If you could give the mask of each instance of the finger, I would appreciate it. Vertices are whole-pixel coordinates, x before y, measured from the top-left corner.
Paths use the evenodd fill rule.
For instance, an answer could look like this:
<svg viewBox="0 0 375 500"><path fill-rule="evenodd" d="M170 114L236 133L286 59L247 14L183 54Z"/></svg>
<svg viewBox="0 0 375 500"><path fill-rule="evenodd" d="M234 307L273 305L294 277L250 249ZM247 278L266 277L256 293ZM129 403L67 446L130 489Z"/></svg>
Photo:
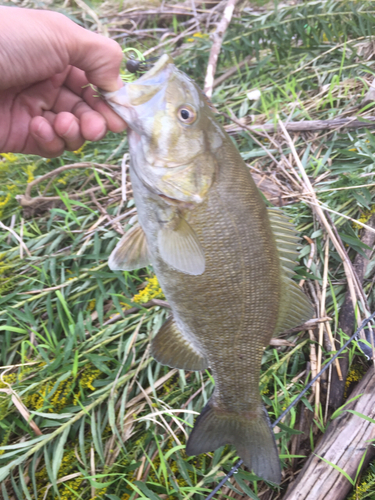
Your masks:
<svg viewBox="0 0 375 500"><path fill-rule="evenodd" d="M125 122L98 96L98 91L91 88L88 84L86 77L83 72L83 71L78 68L72 67L64 83L68 89L69 89L75 94L81 96L90 107L98 112L105 118L108 130L118 133L124 131L127 127Z"/></svg>
<svg viewBox="0 0 375 500"><path fill-rule="evenodd" d="M64 140L65 144L65 149L69 151L74 151L80 148L84 144L85 140L81 133L79 120L72 114L68 112L62 112L58 113L54 121L53 127L56 134Z"/></svg>
<svg viewBox="0 0 375 500"><path fill-rule="evenodd" d="M86 74L87 80L102 89L108 91L115 91L121 88L122 84L119 79L119 71L123 56L122 50L118 43L111 39L86 30L71 22L70 27L70 33L66 33L70 60L70 64L83 70Z"/></svg>
<svg viewBox="0 0 375 500"><path fill-rule="evenodd" d="M107 132L107 128L105 120L102 115L90 109L90 111L87 111L80 114L80 122L81 132L84 138L91 141L97 141L103 138Z"/></svg>
<svg viewBox="0 0 375 500"><path fill-rule="evenodd" d="M105 136L107 129L106 120L101 114L93 110L81 97L65 87L62 87L53 107L53 111L59 116L57 123L58 131L55 129L59 136L61 131L66 133L66 128L75 127L71 121L75 116L80 130L80 136L81 140L97 141ZM76 128L69 130L69 134L77 134ZM75 145L75 140L78 140L78 136L69 138ZM88 115L86 116L82 119L83 115Z"/></svg>
<svg viewBox="0 0 375 500"><path fill-rule="evenodd" d="M118 133L122 132L127 129L127 124L99 97L95 97L91 91L93 89L85 88L83 92L83 97L85 101L88 105L99 113L105 118L107 125L108 129L114 132Z"/></svg>
<svg viewBox="0 0 375 500"><path fill-rule="evenodd" d="M65 143L61 138L57 136L50 122L46 117L38 116L31 119L29 127L30 135L25 145L23 153L36 154L43 157L55 157L61 155L65 148ZM48 117L51 121L51 113Z"/></svg>
<svg viewBox="0 0 375 500"><path fill-rule="evenodd" d="M84 101L81 96L70 90L66 87L64 81L64 85L59 89L59 93L51 109L56 113L67 112L72 113L73 109L80 103Z"/></svg>
<svg viewBox="0 0 375 500"><path fill-rule="evenodd" d="M84 101L80 101L74 108L72 112L79 120L80 124L80 128L82 136L87 140L92 141L96 141L101 139L106 135L107 129L106 122L103 116L98 113L90 108Z"/></svg>

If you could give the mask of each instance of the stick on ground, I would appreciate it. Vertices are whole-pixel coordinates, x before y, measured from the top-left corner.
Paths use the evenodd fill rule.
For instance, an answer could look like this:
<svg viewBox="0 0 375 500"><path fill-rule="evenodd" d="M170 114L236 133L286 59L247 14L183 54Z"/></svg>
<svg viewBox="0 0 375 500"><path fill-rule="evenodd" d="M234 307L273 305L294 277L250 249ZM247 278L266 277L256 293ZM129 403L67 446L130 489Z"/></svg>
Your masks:
<svg viewBox="0 0 375 500"><path fill-rule="evenodd" d="M358 395L363 394L359 398L346 406L342 414L334 419L330 424L326 432L306 463L292 487L283 498L283 500L344 500L353 486L345 476L326 461L328 461L344 470L353 480L356 476L359 466L366 451L362 469L367 465L374 453L374 447L367 441L375 437L374 424L348 411L353 410L373 419L375 415L375 371L370 367L365 376L350 395L349 400Z"/></svg>
<svg viewBox="0 0 375 500"><path fill-rule="evenodd" d="M223 16L217 27L216 31L213 35L213 43L210 54L208 64L206 76L204 86L204 92L208 98L211 98L213 89L214 79L218 58L225 33L227 29L232 18L233 12L238 0L229 0L224 10Z"/></svg>

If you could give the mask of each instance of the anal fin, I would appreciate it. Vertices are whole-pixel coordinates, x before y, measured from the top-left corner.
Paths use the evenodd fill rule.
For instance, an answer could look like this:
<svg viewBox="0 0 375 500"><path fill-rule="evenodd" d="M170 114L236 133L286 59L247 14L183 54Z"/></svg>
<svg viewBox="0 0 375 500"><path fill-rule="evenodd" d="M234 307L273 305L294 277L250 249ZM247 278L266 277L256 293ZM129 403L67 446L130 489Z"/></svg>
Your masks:
<svg viewBox="0 0 375 500"><path fill-rule="evenodd" d="M159 362L164 365L174 368L183 369L191 371L205 370L208 366L206 359L183 335L176 324L172 315L163 325L151 343L151 355Z"/></svg>

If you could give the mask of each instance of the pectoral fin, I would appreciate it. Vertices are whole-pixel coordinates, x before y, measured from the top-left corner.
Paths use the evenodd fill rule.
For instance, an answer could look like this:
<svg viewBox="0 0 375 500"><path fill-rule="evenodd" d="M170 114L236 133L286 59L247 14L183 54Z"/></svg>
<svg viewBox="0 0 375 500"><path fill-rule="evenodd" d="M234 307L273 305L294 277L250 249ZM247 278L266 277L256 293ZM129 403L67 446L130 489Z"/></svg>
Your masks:
<svg viewBox="0 0 375 500"><path fill-rule="evenodd" d="M119 270L132 271L149 265L150 261L145 234L141 226L137 223L123 236L111 254L108 263L110 269L114 271Z"/></svg>
<svg viewBox="0 0 375 500"><path fill-rule="evenodd" d="M159 252L163 260L169 265L177 270L190 275L198 275L203 274L205 267L205 259L203 250L196 234L189 224L181 217L176 227L172 229L167 226L159 230L158 237Z"/></svg>
<svg viewBox="0 0 375 500"><path fill-rule="evenodd" d="M172 315L163 325L151 343L151 355L159 362L170 367L192 371L205 370L208 366L207 361L203 355L199 353L183 335L177 326Z"/></svg>

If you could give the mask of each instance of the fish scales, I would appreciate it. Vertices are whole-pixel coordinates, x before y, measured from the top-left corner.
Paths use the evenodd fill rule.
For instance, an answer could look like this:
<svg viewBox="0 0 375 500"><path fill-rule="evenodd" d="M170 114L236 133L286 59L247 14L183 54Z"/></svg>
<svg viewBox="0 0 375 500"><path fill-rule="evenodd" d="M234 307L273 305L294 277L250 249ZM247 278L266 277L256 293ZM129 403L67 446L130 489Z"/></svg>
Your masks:
<svg viewBox="0 0 375 500"><path fill-rule="evenodd" d="M305 321L312 316L312 306L291 278L298 239L292 226L284 215L274 210L268 210L244 162L228 135L216 122L204 96L195 84L175 67L169 56L164 55L145 75L114 93L106 94L107 102L129 123L130 174L139 220L121 239L109 259L111 269L131 270L152 264L173 313L151 342L151 351L155 359L168 366L189 370L211 369L215 384L214 393L198 417L187 444L186 453L192 455L214 450L225 444L233 444L246 465L262 478L279 483L281 475L278 453L267 413L264 408L259 390L260 367L264 348L274 334Z"/></svg>
<svg viewBox="0 0 375 500"><path fill-rule="evenodd" d="M188 325L190 332L199 332L198 340L213 372L215 383L215 400L228 409L250 408L255 402L259 402L259 368L264 346L268 344L275 329L280 290L280 267L276 247L260 196L247 168L230 142L220 150L222 157L217 161L226 168L218 168L217 175L206 201L189 214L187 221L202 239L202 244L206 258L206 267L203 275L191 276L171 270L159 256L154 266L159 281L179 324ZM225 199L229 191L236 200L236 204L229 204ZM185 290L186 300L180 301L181 288Z"/></svg>

